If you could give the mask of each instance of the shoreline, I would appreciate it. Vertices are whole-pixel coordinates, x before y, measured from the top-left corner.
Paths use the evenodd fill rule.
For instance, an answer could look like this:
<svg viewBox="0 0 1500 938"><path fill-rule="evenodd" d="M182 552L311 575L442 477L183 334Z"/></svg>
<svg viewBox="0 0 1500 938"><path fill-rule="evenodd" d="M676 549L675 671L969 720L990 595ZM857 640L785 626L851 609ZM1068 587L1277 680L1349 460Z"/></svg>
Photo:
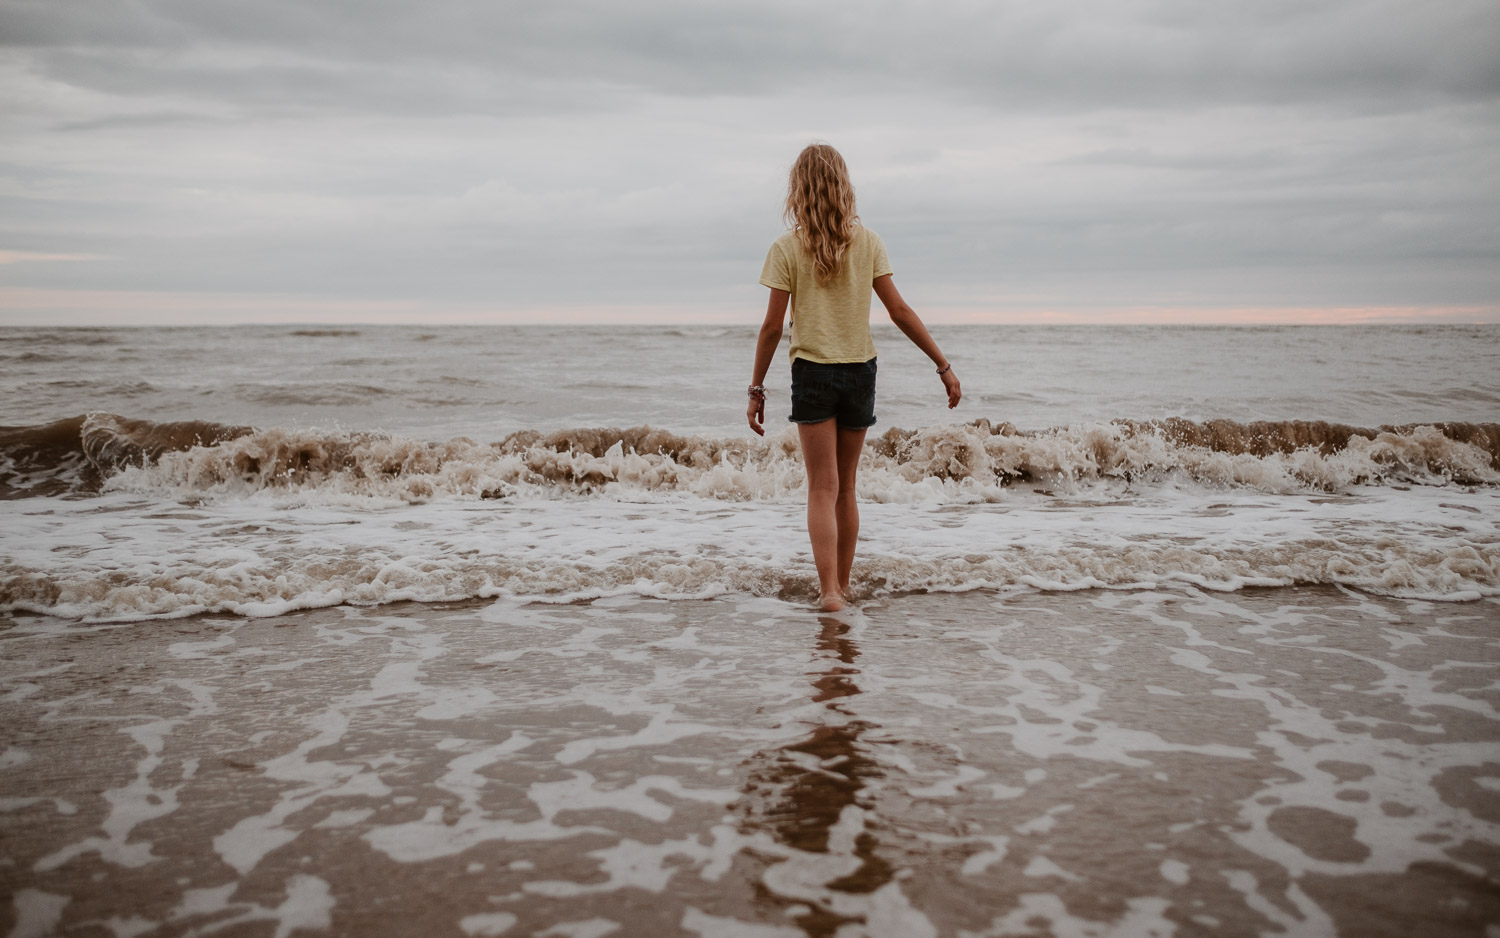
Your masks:
<svg viewBox="0 0 1500 938"><path fill-rule="evenodd" d="M300 928L366 934L716 935L758 926L756 934L827 935L843 924L875 934L1065 934L1126 926L1161 934L1247 935L1269 930L1476 936L1500 917L1500 812L1500 696L1500 600L1440 605L1319 587L1211 593L1191 588L1004 595L985 592L888 595L833 617L750 596L666 601L625 597L559 605L480 600L321 609L261 620L212 615L129 625L74 626L36 615L0 616L0 695L13 733L0 759L6 856L0 883L17 901L0 912L0 929L91 927L120 934L180 934L236 925L248 935Z"/></svg>

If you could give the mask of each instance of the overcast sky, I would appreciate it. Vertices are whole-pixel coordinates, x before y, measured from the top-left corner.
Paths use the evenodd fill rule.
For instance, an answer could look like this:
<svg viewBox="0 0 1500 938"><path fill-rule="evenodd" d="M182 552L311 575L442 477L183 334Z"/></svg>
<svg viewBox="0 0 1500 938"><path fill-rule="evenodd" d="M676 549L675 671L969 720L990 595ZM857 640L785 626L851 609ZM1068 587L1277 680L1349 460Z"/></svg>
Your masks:
<svg viewBox="0 0 1500 938"><path fill-rule="evenodd" d="M1328 0L1032 0L1004 3L677 2L519 3L429 0L0 0L0 323L343 321L759 321L766 291L756 283L767 245L779 232L786 171L800 147L817 139L835 144L850 162L863 219L886 240L899 287L933 321L1329 321L1417 319L1500 322L1500 2L1332 2Z"/></svg>

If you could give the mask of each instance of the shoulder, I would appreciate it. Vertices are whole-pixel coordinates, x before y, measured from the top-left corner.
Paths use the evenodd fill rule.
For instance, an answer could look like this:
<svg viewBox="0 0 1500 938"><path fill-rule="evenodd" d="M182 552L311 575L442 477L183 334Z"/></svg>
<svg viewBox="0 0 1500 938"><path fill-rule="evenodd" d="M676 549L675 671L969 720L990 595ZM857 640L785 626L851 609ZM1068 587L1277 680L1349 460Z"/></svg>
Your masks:
<svg viewBox="0 0 1500 938"><path fill-rule="evenodd" d="M871 264L874 278L878 278L892 273L886 247L883 241L876 232L867 228L863 228L865 238L863 249Z"/></svg>
<svg viewBox="0 0 1500 938"><path fill-rule="evenodd" d="M886 247L880 235L872 229L860 225L856 230L852 246L874 259L874 262L878 265L882 264L886 255Z"/></svg>
<svg viewBox="0 0 1500 938"><path fill-rule="evenodd" d="M768 249L766 263L780 265L795 266L798 255L798 243L794 232L788 231L776 239Z"/></svg>
<svg viewBox="0 0 1500 938"><path fill-rule="evenodd" d="M767 263L794 263L797 256L797 240L794 232L788 231L774 240L767 251Z"/></svg>
<svg viewBox="0 0 1500 938"><path fill-rule="evenodd" d="M882 238L873 230L860 223L854 230L851 246L857 250L874 254L878 254L886 251Z"/></svg>

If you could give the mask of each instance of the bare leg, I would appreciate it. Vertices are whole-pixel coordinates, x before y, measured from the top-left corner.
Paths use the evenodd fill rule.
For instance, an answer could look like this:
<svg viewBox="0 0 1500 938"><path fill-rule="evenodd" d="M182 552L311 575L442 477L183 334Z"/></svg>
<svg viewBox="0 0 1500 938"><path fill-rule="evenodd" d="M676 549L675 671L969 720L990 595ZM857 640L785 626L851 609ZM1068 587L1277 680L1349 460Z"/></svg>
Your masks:
<svg viewBox="0 0 1500 938"><path fill-rule="evenodd" d="M859 530L859 514L856 496L856 476L867 430L852 430L839 428L837 432L837 461L839 488L835 513L837 529L838 581L841 594L847 599L850 594L850 578Z"/></svg>
<svg viewBox="0 0 1500 938"><path fill-rule="evenodd" d="M814 560L820 583L819 610L829 612L841 610L845 602L839 587L839 532L835 509L839 494L838 450L837 428L833 418L816 424L799 424L798 428L807 476L808 488L807 522Z"/></svg>

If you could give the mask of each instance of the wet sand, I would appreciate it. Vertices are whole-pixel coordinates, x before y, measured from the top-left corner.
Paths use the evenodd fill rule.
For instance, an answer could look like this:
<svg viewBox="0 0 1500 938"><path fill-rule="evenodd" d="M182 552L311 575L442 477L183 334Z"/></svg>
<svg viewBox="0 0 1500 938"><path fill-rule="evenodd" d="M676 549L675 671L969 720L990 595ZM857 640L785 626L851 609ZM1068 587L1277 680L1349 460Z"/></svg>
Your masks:
<svg viewBox="0 0 1500 938"><path fill-rule="evenodd" d="M574 936L1416 935L1500 935L1500 600L1429 604L1323 589L899 595L821 618L775 599L668 601L623 597L567 606L486 602L327 609L261 620L219 616L99 627L18 614L0 620L0 931L12 935L527 935Z"/></svg>

